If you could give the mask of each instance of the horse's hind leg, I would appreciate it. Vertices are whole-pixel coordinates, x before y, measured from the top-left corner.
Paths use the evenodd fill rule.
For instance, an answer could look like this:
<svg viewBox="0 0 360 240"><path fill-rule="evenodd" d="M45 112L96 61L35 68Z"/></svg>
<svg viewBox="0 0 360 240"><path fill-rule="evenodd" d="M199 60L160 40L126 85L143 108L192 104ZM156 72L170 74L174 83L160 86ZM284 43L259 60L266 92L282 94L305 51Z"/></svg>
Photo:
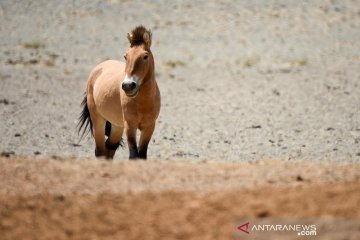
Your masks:
<svg viewBox="0 0 360 240"><path fill-rule="evenodd" d="M123 128L112 125L111 126L111 131L110 131L108 139L106 141L105 145L107 149L106 158L111 159L113 159L114 156L116 151L120 144L123 132Z"/></svg>
<svg viewBox="0 0 360 240"><path fill-rule="evenodd" d="M96 113L94 114L95 113L91 114L91 119L93 123L93 132L96 146L95 151L95 156L97 157L101 157L106 156L107 151L105 145L105 122L103 118L97 114Z"/></svg>

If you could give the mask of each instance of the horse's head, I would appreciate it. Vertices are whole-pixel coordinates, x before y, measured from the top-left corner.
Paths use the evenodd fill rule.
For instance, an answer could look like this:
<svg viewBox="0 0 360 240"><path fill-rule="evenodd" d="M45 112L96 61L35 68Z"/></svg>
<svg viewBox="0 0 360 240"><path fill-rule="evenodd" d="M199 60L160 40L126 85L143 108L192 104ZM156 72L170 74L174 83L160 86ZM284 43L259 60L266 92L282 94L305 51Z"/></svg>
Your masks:
<svg viewBox="0 0 360 240"><path fill-rule="evenodd" d="M150 50L152 33L143 26L139 26L134 29L127 36L130 43L130 48L126 52L124 56L126 62L125 69L125 77L122 83L122 88L128 97L136 97L141 87L148 79L154 71L154 61L153 56Z"/></svg>

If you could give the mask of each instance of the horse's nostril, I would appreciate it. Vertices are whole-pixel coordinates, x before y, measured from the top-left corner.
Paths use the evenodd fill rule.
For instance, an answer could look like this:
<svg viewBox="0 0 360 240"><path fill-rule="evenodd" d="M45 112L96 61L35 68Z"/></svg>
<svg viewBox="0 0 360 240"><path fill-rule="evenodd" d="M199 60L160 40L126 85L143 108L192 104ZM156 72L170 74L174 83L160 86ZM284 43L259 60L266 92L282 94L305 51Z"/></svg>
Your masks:
<svg viewBox="0 0 360 240"><path fill-rule="evenodd" d="M122 89L125 90L126 90L126 83L123 82L122 85Z"/></svg>
<svg viewBox="0 0 360 240"><path fill-rule="evenodd" d="M130 85L130 89L133 90L136 88L136 83L135 82L131 82Z"/></svg>

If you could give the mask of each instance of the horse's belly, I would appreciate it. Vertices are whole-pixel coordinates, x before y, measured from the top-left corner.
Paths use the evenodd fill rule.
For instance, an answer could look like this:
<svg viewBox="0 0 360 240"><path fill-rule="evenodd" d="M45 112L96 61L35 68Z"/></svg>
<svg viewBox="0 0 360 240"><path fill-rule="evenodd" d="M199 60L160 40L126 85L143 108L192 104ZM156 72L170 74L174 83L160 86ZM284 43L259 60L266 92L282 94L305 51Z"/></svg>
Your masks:
<svg viewBox="0 0 360 240"><path fill-rule="evenodd" d="M108 63L104 61L102 68L102 73L96 80L94 84L93 94L95 106L98 113L106 120L117 126L124 126L123 115L121 106L120 89L121 83L123 76L123 71L120 70L123 66L122 63L113 61Z"/></svg>
<svg viewBox="0 0 360 240"><path fill-rule="evenodd" d="M121 127L125 126L124 125L123 115L120 101L114 101L110 99L109 98L107 102L106 100L104 104L102 107L98 108L97 107L98 112L102 115L104 119L108 121L114 125Z"/></svg>

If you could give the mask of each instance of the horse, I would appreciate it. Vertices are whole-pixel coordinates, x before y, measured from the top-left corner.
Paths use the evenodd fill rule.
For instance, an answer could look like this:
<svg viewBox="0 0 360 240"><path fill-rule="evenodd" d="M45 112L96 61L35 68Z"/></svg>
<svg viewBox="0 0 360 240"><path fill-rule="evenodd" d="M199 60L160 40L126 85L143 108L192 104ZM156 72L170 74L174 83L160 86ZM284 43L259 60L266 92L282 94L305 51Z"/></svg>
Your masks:
<svg viewBox="0 0 360 240"><path fill-rule="evenodd" d="M125 63L117 60L108 60L101 63L92 70L88 78L84 99L81 104L82 108L78 124L78 132L82 132L81 139L87 131L91 131L92 135L95 140L95 156L113 160L116 151L122 143L122 137L124 130L126 136L129 153L129 159L147 159L147 151L149 143L155 128L156 121L160 112L161 99L160 92L155 77L155 66L154 57L150 49L152 41L152 32L141 25L134 28L127 36L130 46L124 55ZM138 128L141 132L138 146L136 136Z"/></svg>

